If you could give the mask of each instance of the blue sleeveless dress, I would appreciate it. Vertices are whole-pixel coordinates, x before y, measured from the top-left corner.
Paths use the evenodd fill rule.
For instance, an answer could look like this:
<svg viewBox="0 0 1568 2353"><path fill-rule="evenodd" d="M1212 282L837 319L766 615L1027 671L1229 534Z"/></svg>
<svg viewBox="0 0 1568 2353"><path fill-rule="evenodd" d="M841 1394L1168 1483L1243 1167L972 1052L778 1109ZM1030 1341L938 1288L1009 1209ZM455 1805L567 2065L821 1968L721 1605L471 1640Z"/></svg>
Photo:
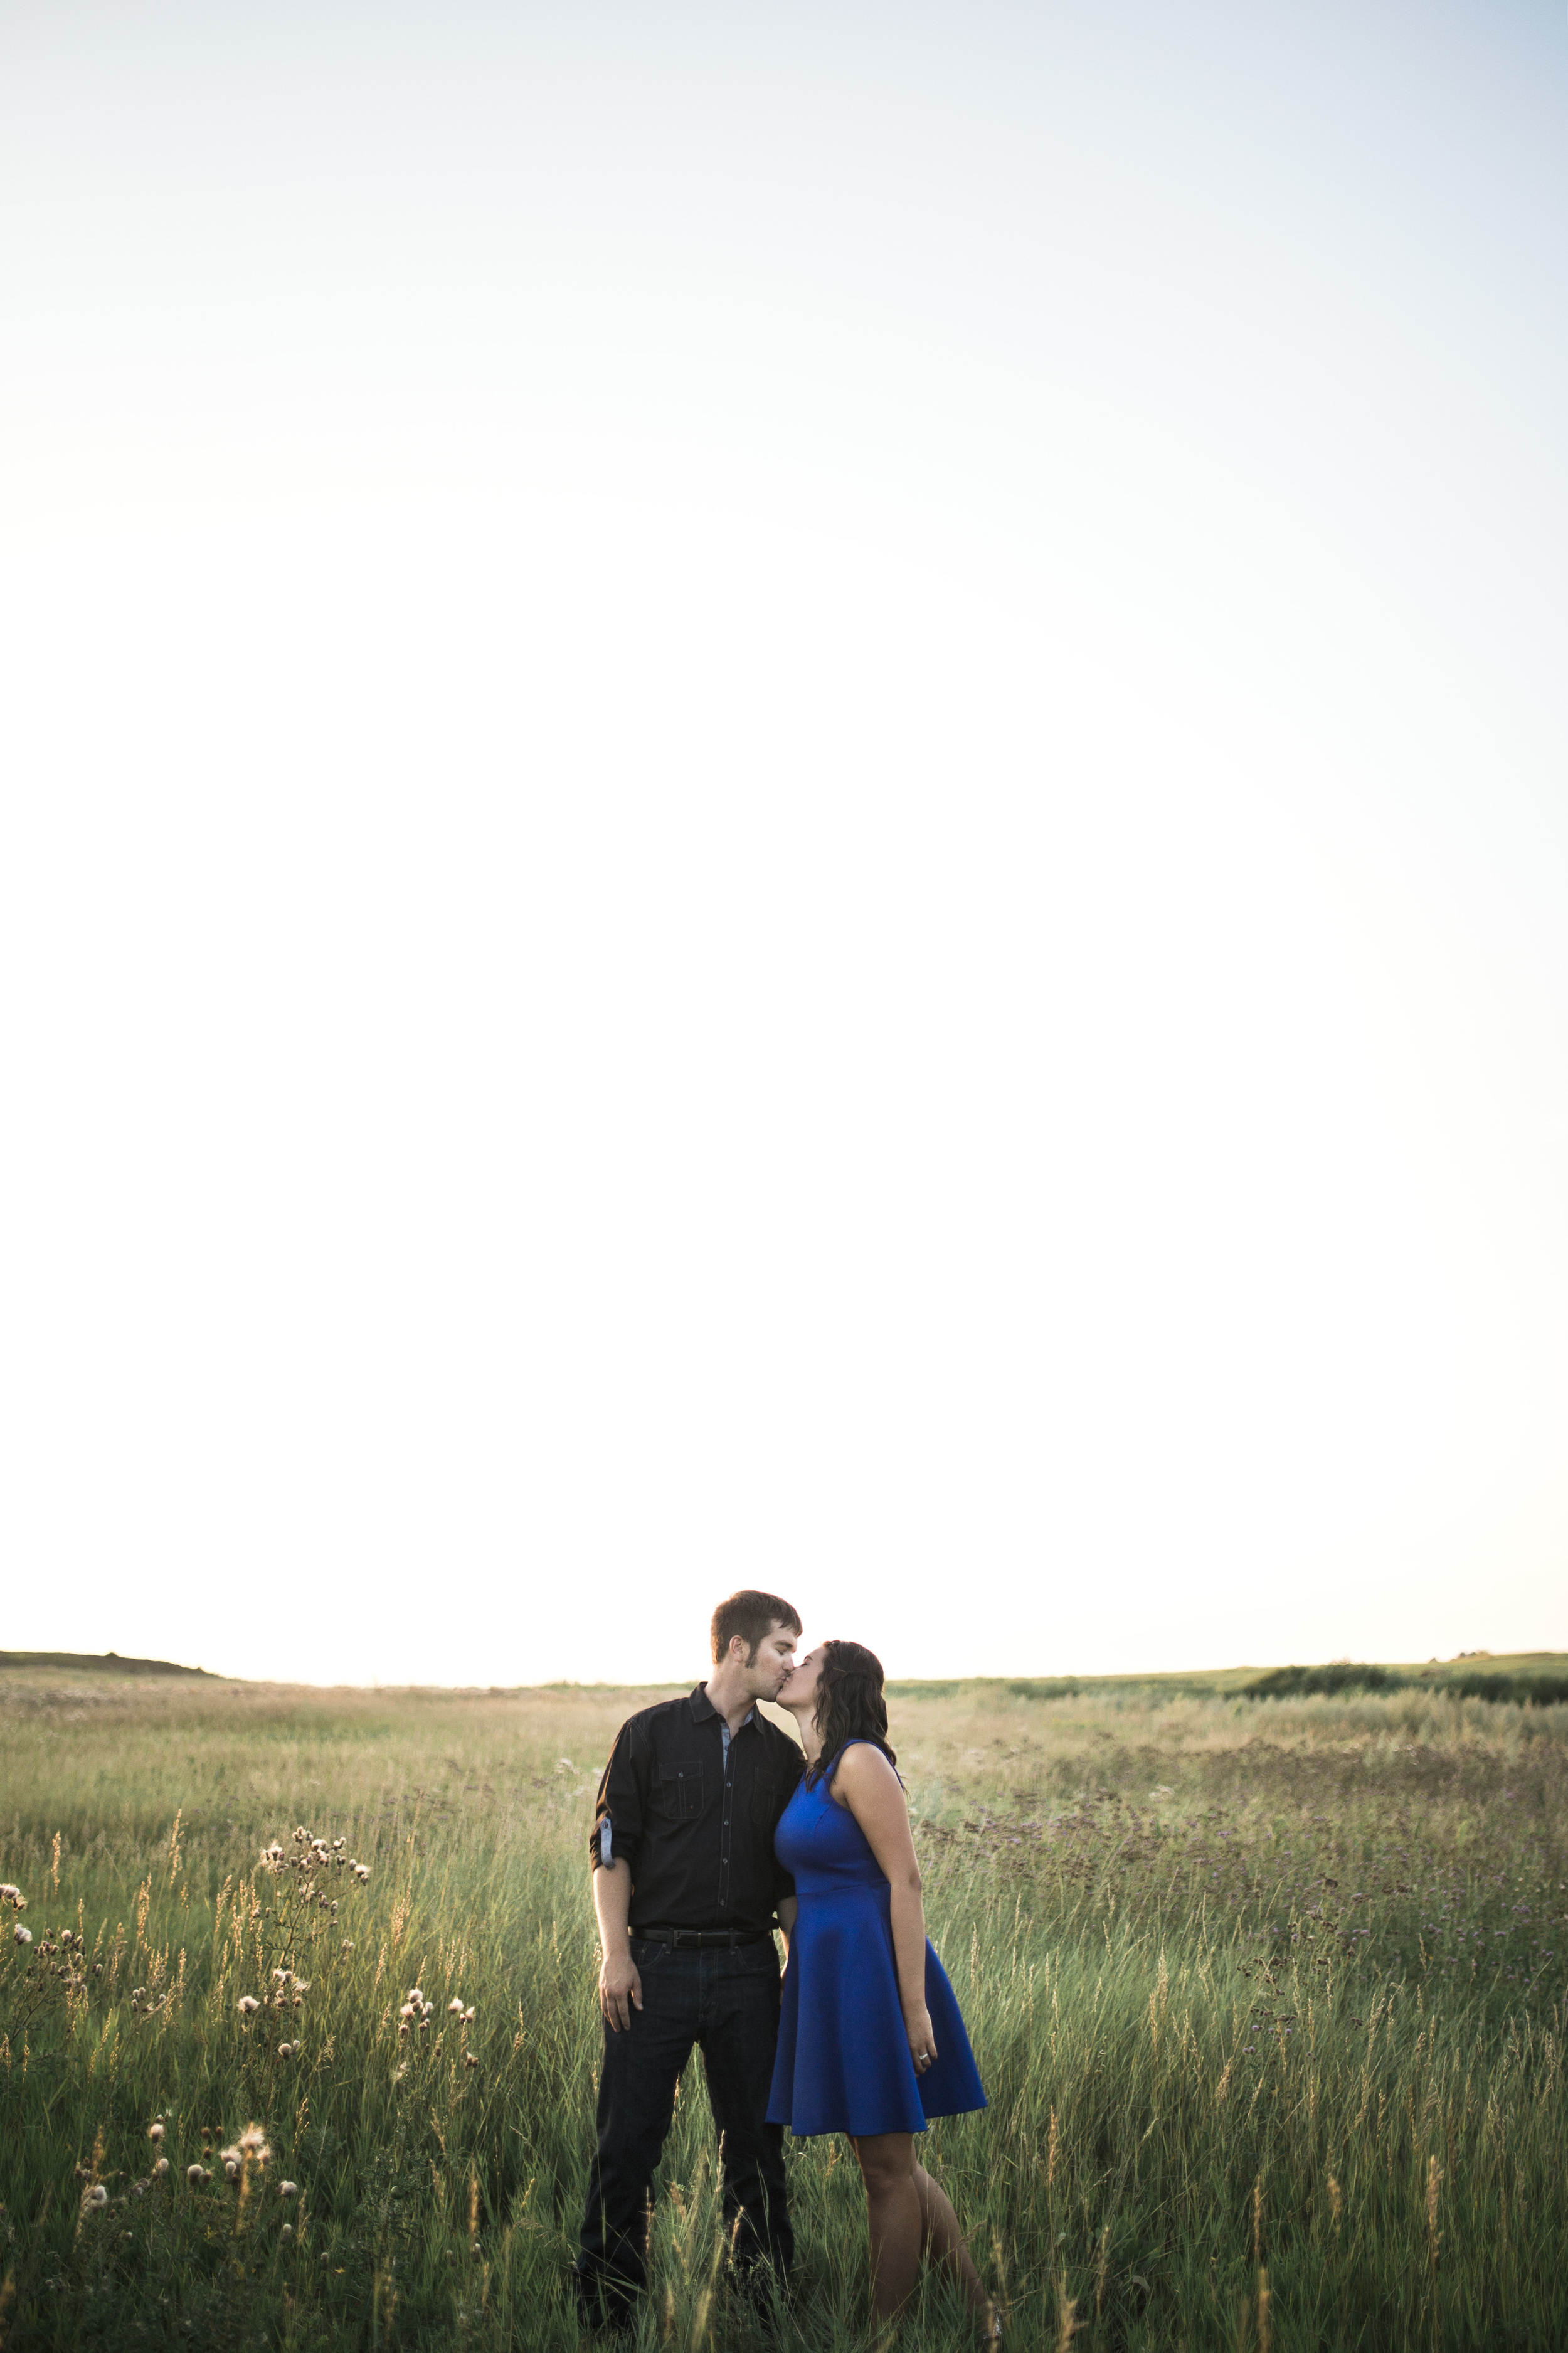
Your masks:
<svg viewBox="0 0 1568 2353"><path fill-rule="evenodd" d="M766 2121L788 2126L797 2137L840 2130L858 2136L923 2131L929 2117L982 2109L987 2105L955 1995L929 1939L926 1947L926 1999L938 2055L930 2069L917 2075L904 2027L891 1935L889 1886L858 1823L829 1793L830 1775L811 1788L802 1779L776 1827L775 1853L795 1882L798 1913L783 1983L777 2052Z"/></svg>

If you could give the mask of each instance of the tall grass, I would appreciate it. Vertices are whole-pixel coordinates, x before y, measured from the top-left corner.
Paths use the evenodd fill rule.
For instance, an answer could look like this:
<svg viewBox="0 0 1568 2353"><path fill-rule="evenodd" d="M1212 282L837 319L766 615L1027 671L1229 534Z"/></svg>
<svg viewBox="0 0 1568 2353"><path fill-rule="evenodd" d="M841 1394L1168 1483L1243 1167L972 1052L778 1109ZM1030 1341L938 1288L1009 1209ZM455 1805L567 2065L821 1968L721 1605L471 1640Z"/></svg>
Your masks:
<svg viewBox="0 0 1568 2353"><path fill-rule="evenodd" d="M1559 2347L1568 2342L1563 2042L1568 1710L1506 1710L1412 1693L1265 1704L1116 1696L902 1699L892 1727L918 1820L931 1927L963 2003L992 2107L932 2127L925 2155L947 2186L1019 2345L1092 2348ZM363 1694L108 1683L90 1690L36 1672L0 1679L0 1877L21 1886L34 1942L0 1960L0 2328L5 2347L577 2347L567 2272L583 2198L599 2043L583 1842L597 1764L635 1694ZM728 2294L708 2107L697 2063L685 2081L660 2180L639 2344L742 2348L769 2339ZM800 2274L773 2341L824 2349L866 2343L864 2201L845 2145L826 2139L790 2151ZM966 2341L957 2302L930 2281L900 2339L913 2351ZM312 1872L258 1864L269 1841L303 1854L296 1830L346 1846ZM220 2155L254 2121L271 2152L227 2175Z"/></svg>

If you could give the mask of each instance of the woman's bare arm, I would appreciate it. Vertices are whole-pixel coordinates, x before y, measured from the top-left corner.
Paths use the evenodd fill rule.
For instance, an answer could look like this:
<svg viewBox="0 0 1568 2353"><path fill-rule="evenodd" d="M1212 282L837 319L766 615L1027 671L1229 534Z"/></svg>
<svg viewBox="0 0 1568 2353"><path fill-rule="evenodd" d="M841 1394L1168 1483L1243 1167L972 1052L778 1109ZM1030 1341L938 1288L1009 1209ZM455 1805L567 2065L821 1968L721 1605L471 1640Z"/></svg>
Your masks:
<svg viewBox="0 0 1568 2353"><path fill-rule="evenodd" d="M869 1743L859 1743L843 1752L834 1776L835 1793L859 1825L889 1883L891 1926L902 2010L912 2057L918 2069L937 2056L925 1996L925 1933L921 1877L903 1788L888 1759Z"/></svg>

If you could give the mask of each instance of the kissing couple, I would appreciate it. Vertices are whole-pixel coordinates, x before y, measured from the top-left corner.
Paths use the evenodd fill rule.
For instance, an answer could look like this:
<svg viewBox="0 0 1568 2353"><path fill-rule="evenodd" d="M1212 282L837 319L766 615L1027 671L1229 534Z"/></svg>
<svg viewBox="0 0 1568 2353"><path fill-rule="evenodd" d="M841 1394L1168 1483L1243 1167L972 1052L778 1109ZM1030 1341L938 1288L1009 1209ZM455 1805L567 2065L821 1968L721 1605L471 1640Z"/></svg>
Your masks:
<svg viewBox="0 0 1568 2353"><path fill-rule="evenodd" d="M921 1881L904 1791L889 1743L881 1663L858 1642L828 1640L795 1662L802 1620L780 1596L744 1589L720 1604L711 1620L712 1672L687 1696L640 1710L620 1728L599 1788L589 1856L603 1958L597 1985L605 2031L594 2159L574 2280L587 2324L625 2327L647 2280L653 2179L671 2121L679 2081L694 2044L700 2047L721 2152L723 2212L739 2284L760 2299L788 2285L794 2253L782 2136L847 2135L867 2193L873 2320L890 2321L913 2293L922 2253L958 2281L986 2340L1002 2334L948 2198L914 2155L928 2119L987 2105L954 1992L925 1934ZM760 1713L759 1702L775 1703L795 1716L800 1745ZM781 1988L775 1926L787 1948Z"/></svg>

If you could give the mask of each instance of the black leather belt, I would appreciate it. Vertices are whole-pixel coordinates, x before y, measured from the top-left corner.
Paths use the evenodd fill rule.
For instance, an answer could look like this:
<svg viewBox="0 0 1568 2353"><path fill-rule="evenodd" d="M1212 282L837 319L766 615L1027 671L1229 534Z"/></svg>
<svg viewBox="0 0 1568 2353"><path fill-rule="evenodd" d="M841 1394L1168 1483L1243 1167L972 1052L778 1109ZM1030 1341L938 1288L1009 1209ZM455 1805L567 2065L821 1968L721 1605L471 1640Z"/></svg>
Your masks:
<svg viewBox="0 0 1568 2353"><path fill-rule="evenodd" d="M708 1930L666 1927L633 1927L629 1931L633 1938L658 1943L672 1948L737 1948L753 1944L771 1935L772 1931Z"/></svg>

